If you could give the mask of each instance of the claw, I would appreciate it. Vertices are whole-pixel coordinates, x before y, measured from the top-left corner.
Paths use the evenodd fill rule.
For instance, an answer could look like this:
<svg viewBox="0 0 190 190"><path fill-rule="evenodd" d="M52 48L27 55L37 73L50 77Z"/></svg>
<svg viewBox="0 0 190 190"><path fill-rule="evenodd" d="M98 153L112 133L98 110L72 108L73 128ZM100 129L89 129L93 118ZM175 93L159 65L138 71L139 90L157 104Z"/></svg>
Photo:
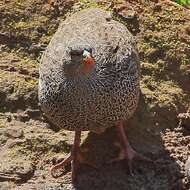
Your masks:
<svg viewBox="0 0 190 190"><path fill-rule="evenodd" d="M75 137L74 142L71 153L67 155L67 156L64 160L59 163L55 165L50 169L51 175L55 178L57 178L63 175L65 170L65 166L70 163L71 163L71 172L72 172L71 176L73 185L77 184L76 183L76 175L78 167L78 161L79 161L78 157L83 157L80 154L79 145L80 147L80 139L81 133L80 131L76 131L75 133Z"/></svg>
<svg viewBox="0 0 190 190"><path fill-rule="evenodd" d="M64 173L65 169L65 166L69 163L71 162L72 158L71 154L67 155L67 156L64 160L57 164L51 167L50 171L52 176L55 178L61 177Z"/></svg>
<svg viewBox="0 0 190 190"><path fill-rule="evenodd" d="M59 163L51 167L50 171L52 176L55 178L57 178L63 176L65 173L65 169L66 165L70 164L71 162L71 174L72 184L75 185L76 185L77 181L77 173L79 166L79 164L85 164L89 165L94 168L98 168L95 165L90 162L89 162L86 160L84 158L79 148L80 142L80 132L76 132L75 134L75 138L73 146L71 153L67 155L65 159L64 159Z"/></svg>
<svg viewBox="0 0 190 190"><path fill-rule="evenodd" d="M122 121L121 123L120 121L117 127L117 131L119 136L121 140L121 144L115 143L115 145L119 147L121 150L118 157L116 158L111 159L108 163L111 163L123 160L126 160L126 164L128 167L130 175L134 176L133 169L133 161L134 159L147 162L154 163L155 163L154 161L138 153L134 150L132 148L129 143L124 130Z"/></svg>

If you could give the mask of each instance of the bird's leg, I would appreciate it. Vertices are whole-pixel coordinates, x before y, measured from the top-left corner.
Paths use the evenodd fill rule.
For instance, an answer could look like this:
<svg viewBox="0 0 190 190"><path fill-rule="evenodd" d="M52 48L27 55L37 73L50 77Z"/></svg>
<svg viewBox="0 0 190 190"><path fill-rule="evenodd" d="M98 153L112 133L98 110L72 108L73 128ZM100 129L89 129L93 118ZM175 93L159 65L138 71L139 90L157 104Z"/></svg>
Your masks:
<svg viewBox="0 0 190 190"><path fill-rule="evenodd" d="M55 165L51 168L51 173L53 177L60 177L56 175L55 174L54 172L60 169L64 169L64 168L67 164L71 163L72 182L75 183L76 181L76 171L78 167L79 163L79 162L83 162L84 158L83 160L81 153L80 155L80 148L79 150L80 143L81 131L76 131L75 133L74 142L72 148L71 153L68 154L64 160L59 163Z"/></svg>
<svg viewBox="0 0 190 190"><path fill-rule="evenodd" d="M55 165L50 169L52 176L56 178L56 177L60 177L60 175L55 175L57 170L63 170L66 165L70 163L71 163L71 171L72 183L75 184L76 184L76 175L79 164L80 163L86 164L91 166L94 167L96 167L93 164L84 159L81 153L80 149L80 145L81 131L76 131L75 133L74 142L72 148L71 153L68 154L64 160L59 163Z"/></svg>
<svg viewBox="0 0 190 190"><path fill-rule="evenodd" d="M71 172L72 182L75 183L76 181L76 175L79 164L79 157L81 157L80 154L80 148L79 150L80 145L81 135L81 131L76 131L75 134L74 142L71 153L72 158L71 165Z"/></svg>
<svg viewBox="0 0 190 190"><path fill-rule="evenodd" d="M126 159L130 174L133 174L133 170L132 163L133 159L142 160L144 161L153 162L151 159L147 158L144 156L138 153L134 150L133 149L130 145L124 130L123 121L120 121L117 125L117 130L118 136L121 142L121 152L118 158L113 159L108 163L116 162L114 161L124 160Z"/></svg>

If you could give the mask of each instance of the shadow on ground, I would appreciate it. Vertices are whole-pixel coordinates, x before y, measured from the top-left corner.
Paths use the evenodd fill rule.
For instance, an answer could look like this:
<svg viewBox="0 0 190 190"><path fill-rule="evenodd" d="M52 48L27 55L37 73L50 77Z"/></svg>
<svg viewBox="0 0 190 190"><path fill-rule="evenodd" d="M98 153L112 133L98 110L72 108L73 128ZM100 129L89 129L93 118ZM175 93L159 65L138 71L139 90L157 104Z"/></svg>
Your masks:
<svg viewBox="0 0 190 190"><path fill-rule="evenodd" d="M135 117L128 122L126 126L126 133L130 141L133 148L140 153L146 156L159 163L155 164L147 163L140 161L134 161L134 176L129 175L128 169L125 161L121 161L121 162L110 165L102 165L105 162L118 155L119 150L115 145L114 147L114 142L119 141L115 132L114 128L107 130L104 134L98 135L90 133L87 138L82 147L90 147L88 157L91 161L94 160L98 166L99 163L101 166L99 170L87 170L81 171L77 181L79 181L78 188L80 190L96 190L100 189L111 190L124 190L128 189L133 190L146 189L155 190L160 189L165 190L176 189L180 190L183 189L182 181L180 179L180 167L176 161L171 157L169 152L166 150L166 146L163 140L162 133L156 131L151 125L151 120L146 119L151 117L151 116L146 106L143 102L143 97L141 100L141 110L138 110Z"/></svg>
<svg viewBox="0 0 190 190"><path fill-rule="evenodd" d="M113 158L117 157L120 151L120 150L116 144L119 141L114 127L110 128L102 134L89 133L82 145L81 148L86 159L98 167L98 169L94 169L87 166L81 165L78 174L78 185L73 189L82 190L124 190L128 189L133 190L148 190L146 189L155 190L180 190L184 189L181 178L181 167L172 157L170 152L166 148L167 144L164 140L164 129L161 131L154 128L154 124L151 120L152 115L148 110L142 96L141 95L140 106L135 115L130 121L126 123L126 133L130 141L133 148L137 151L157 162L157 164L147 163L140 161L134 161L134 176L131 176L128 171L126 161L122 161L110 164L104 164ZM55 188L72 189L71 185L70 172L67 173L67 174L57 180L53 180L51 176L46 178L46 183L43 182L42 189L44 187Z"/></svg>

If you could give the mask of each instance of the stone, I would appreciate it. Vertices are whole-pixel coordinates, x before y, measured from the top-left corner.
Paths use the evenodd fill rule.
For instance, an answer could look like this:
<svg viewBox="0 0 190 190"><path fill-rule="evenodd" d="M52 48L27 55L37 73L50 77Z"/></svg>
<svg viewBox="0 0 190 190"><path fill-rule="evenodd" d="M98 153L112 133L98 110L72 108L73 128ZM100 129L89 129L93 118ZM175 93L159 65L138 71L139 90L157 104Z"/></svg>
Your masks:
<svg viewBox="0 0 190 190"><path fill-rule="evenodd" d="M185 171L188 179L190 182L190 157L188 157L188 158L185 165Z"/></svg>
<svg viewBox="0 0 190 190"><path fill-rule="evenodd" d="M0 180L17 181L15 182L23 181L21 182L26 181L32 177L34 173L35 169L35 168L31 161L21 157L17 156L17 158L11 158L8 153L4 153L1 160L0 161Z"/></svg>
<svg viewBox="0 0 190 190"><path fill-rule="evenodd" d="M180 125L188 130L190 130L190 114L188 110L187 113L182 113L178 114L177 118L179 119Z"/></svg>
<svg viewBox="0 0 190 190"><path fill-rule="evenodd" d="M5 132L5 135L11 138L21 138L23 135L23 130L21 128L17 128L9 127L11 128L7 128Z"/></svg>

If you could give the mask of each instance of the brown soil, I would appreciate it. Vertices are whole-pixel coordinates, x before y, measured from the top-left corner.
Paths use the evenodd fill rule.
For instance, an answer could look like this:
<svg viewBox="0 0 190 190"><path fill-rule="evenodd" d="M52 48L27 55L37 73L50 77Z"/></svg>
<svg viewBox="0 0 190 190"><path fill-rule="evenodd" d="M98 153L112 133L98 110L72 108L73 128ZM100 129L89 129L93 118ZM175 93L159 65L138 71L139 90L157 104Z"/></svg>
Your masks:
<svg viewBox="0 0 190 190"><path fill-rule="evenodd" d="M189 111L186 113L190 103L190 11L186 8L169 1L154 0L148 1L136 1L113 0L111 4L107 1L73 0L62 1L56 0L2 0L0 4L0 15L1 19L0 26L0 189L61 189L73 189L70 183L70 167L66 168L66 174L57 179L52 178L49 171L52 161L52 157L61 157L67 154L71 148L74 134L68 131L60 131L52 125L47 123L42 117L38 109L37 93L38 65L41 55L61 21L74 12L90 7L100 7L113 11L113 17L126 25L136 38L141 62L142 73L141 88L141 96L138 109L134 117L126 123L126 133L134 149L156 161L157 164L134 162L134 176L130 176L124 162L107 165L103 164L119 154L119 150L115 143L117 139L114 127L100 135L84 132L82 138L82 149L84 156L98 166L97 170L85 166L81 166L78 177L78 190L97 190L101 189L108 190L177 190L190 189L190 185L185 172L185 163L190 155L190 144Z"/></svg>

